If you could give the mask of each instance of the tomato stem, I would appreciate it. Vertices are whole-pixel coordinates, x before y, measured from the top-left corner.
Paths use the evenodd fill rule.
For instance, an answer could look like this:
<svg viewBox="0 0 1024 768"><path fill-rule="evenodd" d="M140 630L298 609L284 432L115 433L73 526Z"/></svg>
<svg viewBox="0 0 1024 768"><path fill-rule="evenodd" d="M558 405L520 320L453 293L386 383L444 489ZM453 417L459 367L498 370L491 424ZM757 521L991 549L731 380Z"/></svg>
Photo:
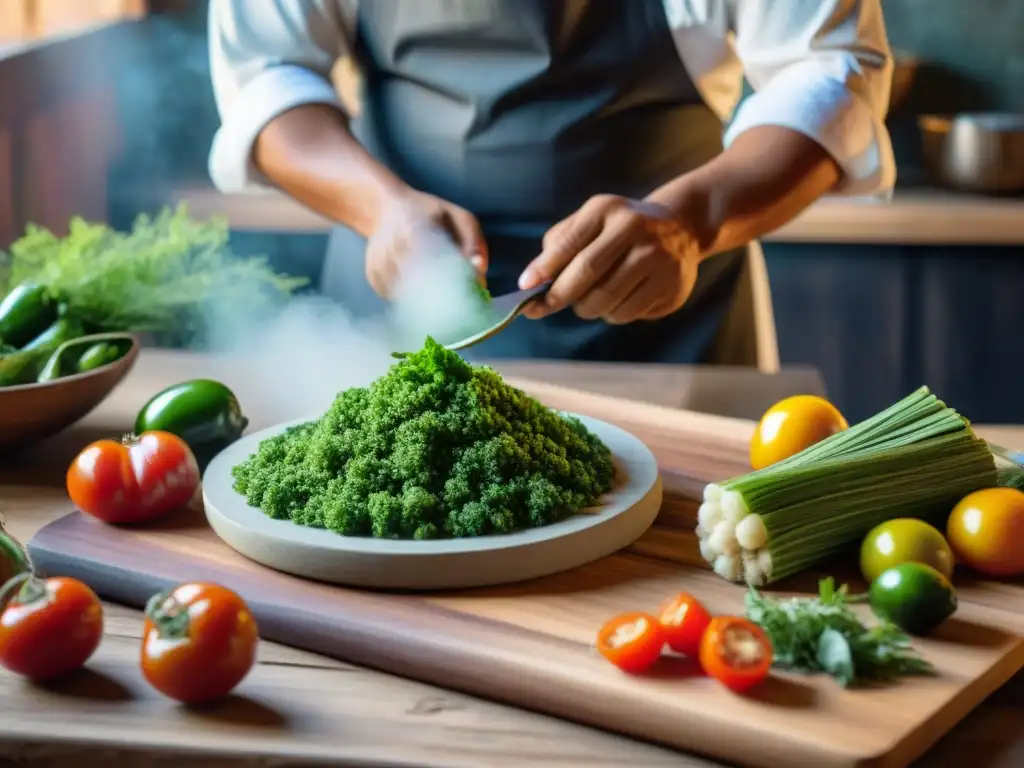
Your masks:
<svg viewBox="0 0 1024 768"><path fill-rule="evenodd" d="M28 573L20 573L11 577L0 589L0 612L4 609L16 593L32 574Z"/></svg>
<svg viewBox="0 0 1024 768"><path fill-rule="evenodd" d="M0 536L3 536L14 547L19 551L26 564L30 570L34 570L31 565L31 559L27 548L19 541L9 534L6 528L6 519L2 512L0 512Z"/></svg>
<svg viewBox="0 0 1024 768"><path fill-rule="evenodd" d="M16 596L19 602L27 604L46 597L48 590L45 582L30 571L17 574L7 581L0 589L0 611L6 608L10 601Z"/></svg>
<svg viewBox="0 0 1024 768"><path fill-rule="evenodd" d="M138 436L133 433L123 434L121 441L122 444L127 447L131 447L138 444L139 440Z"/></svg>
<svg viewBox="0 0 1024 768"><path fill-rule="evenodd" d="M165 639L179 639L187 637L189 629L189 617L187 607L181 604L173 595L173 590L165 590L151 597L146 606L145 611L146 616L151 620L159 635Z"/></svg>

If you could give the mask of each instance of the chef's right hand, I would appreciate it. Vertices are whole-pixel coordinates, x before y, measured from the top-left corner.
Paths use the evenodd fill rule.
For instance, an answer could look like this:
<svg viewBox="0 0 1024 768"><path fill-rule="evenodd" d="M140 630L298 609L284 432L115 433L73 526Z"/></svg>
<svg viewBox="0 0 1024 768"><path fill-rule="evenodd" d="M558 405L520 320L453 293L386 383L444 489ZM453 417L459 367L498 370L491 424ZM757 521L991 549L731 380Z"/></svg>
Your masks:
<svg viewBox="0 0 1024 768"><path fill-rule="evenodd" d="M487 247L479 223L472 213L454 204L437 197L414 190L410 190L388 196L382 206L376 228L367 240L366 275L371 288L380 296L386 299L392 296L403 265L413 257L430 254L431 249L436 249L439 235L452 243L482 277L486 273L488 261Z"/></svg>

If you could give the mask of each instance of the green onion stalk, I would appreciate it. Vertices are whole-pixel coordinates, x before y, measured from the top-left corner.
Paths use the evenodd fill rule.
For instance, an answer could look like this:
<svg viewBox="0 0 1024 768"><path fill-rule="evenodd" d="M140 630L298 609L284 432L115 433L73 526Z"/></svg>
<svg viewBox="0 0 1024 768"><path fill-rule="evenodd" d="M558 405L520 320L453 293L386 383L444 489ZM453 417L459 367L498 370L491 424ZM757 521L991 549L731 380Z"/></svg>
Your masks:
<svg viewBox="0 0 1024 768"><path fill-rule="evenodd" d="M1007 453L975 435L968 421L923 387L882 412L769 467L705 487L696 530L702 556L722 578L758 587L776 581L842 552L880 523L894 518L915 517L941 525L953 507L964 495L993 485L1024 485L1024 470Z"/></svg>

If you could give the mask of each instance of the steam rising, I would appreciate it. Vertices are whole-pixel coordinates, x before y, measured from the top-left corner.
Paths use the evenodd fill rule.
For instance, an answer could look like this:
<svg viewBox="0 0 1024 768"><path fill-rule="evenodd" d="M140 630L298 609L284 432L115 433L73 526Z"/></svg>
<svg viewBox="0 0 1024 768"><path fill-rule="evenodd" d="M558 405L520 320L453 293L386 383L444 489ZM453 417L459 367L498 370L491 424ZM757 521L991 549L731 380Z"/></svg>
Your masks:
<svg viewBox="0 0 1024 768"><path fill-rule="evenodd" d="M428 335L443 343L449 343L465 337L477 331L487 318L480 318L482 301L472 285L477 276L469 263L455 248L448 236L434 231L420 233L415 253L419 255L405 264L395 288L391 310L393 336L403 352L417 349Z"/></svg>
<svg viewBox="0 0 1024 768"><path fill-rule="evenodd" d="M358 322L342 307L324 297L304 295L293 299L279 315L268 321L249 316L244 307L220 308L210 324L214 329L211 345L235 359L244 371L244 400L257 408L262 426L313 416L326 410L340 390L356 386L364 386L387 370L393 361L383 328L369 321Z"/></svg>
<svg viewBox="0 0 1024 768"><path fill-rule="evenodd" d="M467 264L443 235L417 249L430 257L416 260L402 271L389 318L357 318L337 303L320 296L296 296L277 318L268 323L241 306L220 306L210 312L207 325L214 330L209 345L233 358L233 381L247 410L252 409L264 426L323 412L342 389L369 384L393 365L392 351L416 351L429 334L441 341L456 338L478 299L467 284ZM126 127L126 146L113 182L113 218L129 222L138 212L139 185L148 189L159 183L207 182L206 156L218 120L210 88L206 31L208 0L185 3L181 12L153 15L138 25L138 33L130 37L134 67L118 70L119 115ZM281 236L257 236L262 244L251 249L268 254L283 245Z"/></svg>
<svg viewBox="0 0 1024 768"><path fill-rule="evenodd" d="M262 426L313 416L326 410L339 392L355 386L366 386L396 362L391 352L419 350L428 335L445 342L466 335L467 318L473 318L481 299L473 292L468 264L450 245L408 263L400 274L389 316L357 319L340 304L326 297L306 295L295 297L281 313L270 321L256 319L242 307L220 307L208 321L213 331L211 346L237 360L244 373L245 400L257 403Z"/></svg>

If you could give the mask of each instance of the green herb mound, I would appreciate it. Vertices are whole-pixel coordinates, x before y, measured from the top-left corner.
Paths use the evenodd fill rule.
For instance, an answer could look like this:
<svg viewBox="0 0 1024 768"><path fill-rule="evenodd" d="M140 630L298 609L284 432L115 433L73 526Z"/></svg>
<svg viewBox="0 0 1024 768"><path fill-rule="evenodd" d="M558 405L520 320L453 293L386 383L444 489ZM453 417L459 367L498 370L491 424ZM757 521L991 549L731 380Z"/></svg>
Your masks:
<svg viewBox="0 0 1024 768"><path fill-rule="evenodd" d="M329 529L342 535L400 539L427 539L501 534L555 523L596 502L611 486L614 472L610 450L577 419L558 414L506 383L490 368L473 366L429 338L423 349L392 367L388 373L366 388L353 388L341 393L324 416L263 441L255 454L233 468L234 486L250 503L274 519L289 519L298 524Z"/></svg>

